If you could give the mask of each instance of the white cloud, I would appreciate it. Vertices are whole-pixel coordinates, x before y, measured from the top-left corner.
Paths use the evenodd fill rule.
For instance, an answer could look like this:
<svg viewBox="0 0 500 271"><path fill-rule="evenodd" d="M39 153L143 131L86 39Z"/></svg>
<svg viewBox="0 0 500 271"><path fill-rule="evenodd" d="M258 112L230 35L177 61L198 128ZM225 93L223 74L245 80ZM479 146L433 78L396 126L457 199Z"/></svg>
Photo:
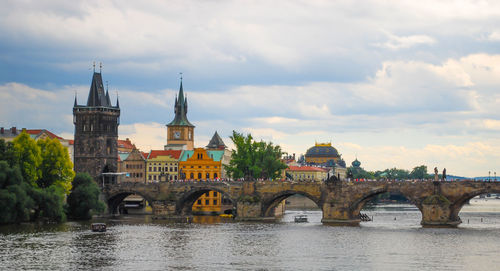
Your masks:
<svg viewBox="0 0 500 271"><path fill-rule="evenodd" d="M121 125L119 127L119 135L120 139L128 138L135 144L137 148L143 151L147 152L150 150L161 150L166 143L167 130L165 126L159 123L153 123L137 123Z"/></svg>
<svg viewBox="0 0 500 271"><path fill-rule="evenodd" d="M385 43L380 44L380 43L375 44L376 47L386 48L394 50L404 49L412 47L419 45L431 45L437 42L435 39L429 36L425 35L417 35L403 36L399 36L386 32L388 39Z"/></svg>
<svg viewBox="0 0 500 271"><path fill-rule="evenodd" d="M48 49L53 54L67 56L50 59L50 64L70 70L88 68L89 59L106 59L106 69L123 72L127 70L145 70L162 74L165 70L176 70L180 67L211 74L215 65L233 64L225 68L230 70L244 63L254 72L263 63L291 73L314 69L318 62L334 64L340 57L355 62L377 61L381 59L371 44L395 50L423 45L434 45L440 37L472 36L482 33L485 23L495 29L500 15L500 7L498 1L393 1L389 2L377 1L287 1L258 2L224 1L150 1L140 4L135 1L81 1L70 5L55 1L6 1L0 8L0 36L5 42L25 46L36 46L32 54L46 54ZM493 31L489 36L492 40L498 37L497 32ZM381 28L386 34L381 36ZM73 53L76 57L66 57Z"/></svg>

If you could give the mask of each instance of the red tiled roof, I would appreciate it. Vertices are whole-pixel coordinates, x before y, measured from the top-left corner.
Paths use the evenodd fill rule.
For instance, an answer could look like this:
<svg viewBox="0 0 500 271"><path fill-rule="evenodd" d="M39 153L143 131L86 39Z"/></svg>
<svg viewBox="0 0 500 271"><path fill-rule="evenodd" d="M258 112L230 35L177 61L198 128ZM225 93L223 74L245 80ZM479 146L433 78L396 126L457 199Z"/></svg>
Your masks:
<svg viewBox="0 0 500 271"><path fill-rule="evenodd" d="M126 140L122 140L118 139L117 142L119 148L133 149L133 145L131 141L127 138Z"/></svg>
<svg viewBox="0 0 500 271"><path fill-rule="evenodd" d="M74 140L68 140L69 145L74 145Z"/></svg>
<svg viewBox="0 0 500 271"><path fill-rule="evenodd" d="M142 152L143 151L140 152L141 154L144 158L145 159L147 159L149 154L150 153Z"/></svg>
<svg viewBox="0 0 500 271"><path fill-rule="evenodd" d="M182 151L180 150L152 150L147 158L148 159L156 158L158 156L169 156L175 159L179 159L180 156Z"/></svg>
<svg viewBox="0 0 500 271"><path fill-rule="evenodd" d="M286 170L289 171L316 171L327 172L328 170L328 169L316 167L308 166L288 166L290 167Z"/></svg>
<svg viewBox="0 0 500 271"><path fill-rule="evenodd" d="M49 136L51 138L63 139L64 138L60 137L49 131L44 129L25 129L26 133L37 136L43 132L46 132Z"/></svg>

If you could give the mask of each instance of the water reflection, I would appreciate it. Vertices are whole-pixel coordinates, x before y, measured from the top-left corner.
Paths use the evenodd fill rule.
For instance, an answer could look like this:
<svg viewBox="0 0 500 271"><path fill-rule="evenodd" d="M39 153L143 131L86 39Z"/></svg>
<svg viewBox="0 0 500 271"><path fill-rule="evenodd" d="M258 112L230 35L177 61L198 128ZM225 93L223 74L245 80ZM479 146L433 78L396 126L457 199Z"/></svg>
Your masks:
<svg viewBox="0 0 500 271"><path fill-rule="evenodd" d="M421 213L412 205L386 205L363 210L375 219L371 222L363 222L360 227L331 227L321 225L321 211L289 211L276 223L238 223L218 217L194 217L191 223L152 220L150 216L125 216L98 221L107 223L108 231L104 233L94 233L90 231L90 223L70 222L58 225L44 225L28 224L0 227L0 270L74 270L89 269L122 270L208 269L227 270L265 269L272 270L371 270L375 269L464 270L472 269L495 270L500 264L497 254L500 248L500 209L496 212L485 211L477 206L465 207L460 214L464 223L457 229L425 229L420 227ZM307 214L309 223L293 223L293 217L298 214Z"/></svg>

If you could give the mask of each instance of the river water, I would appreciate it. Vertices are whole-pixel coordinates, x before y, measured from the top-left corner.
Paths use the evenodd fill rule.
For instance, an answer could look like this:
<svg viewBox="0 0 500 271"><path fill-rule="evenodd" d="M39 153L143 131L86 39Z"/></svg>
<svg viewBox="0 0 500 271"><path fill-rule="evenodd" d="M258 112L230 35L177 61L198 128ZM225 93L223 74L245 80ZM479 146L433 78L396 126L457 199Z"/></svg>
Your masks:
<svg viewBox="0 0 500 271"><path fill-rule="evenodd" d="M28 224L0 227L0 270L307 270L500 270L500 200L477 200L464 208L460 214L463 222L457 229L425 229L420 227L420 212L411 205L380 205L362 211L373 218L373 222L364 222L358 227L335 227L321 225L321 211L287 211L279 223L237 223L215 217L196 217L192 223L177 223L162 221L153 221L150 216L126 216L110 219L97 219L92 222L104 222L108 224L108 231L104 233L94 233L89 230L90 223L71 222L55 225L40 225ZM293 223L293 217L298 214L307 214L309 223Z"/></svg>

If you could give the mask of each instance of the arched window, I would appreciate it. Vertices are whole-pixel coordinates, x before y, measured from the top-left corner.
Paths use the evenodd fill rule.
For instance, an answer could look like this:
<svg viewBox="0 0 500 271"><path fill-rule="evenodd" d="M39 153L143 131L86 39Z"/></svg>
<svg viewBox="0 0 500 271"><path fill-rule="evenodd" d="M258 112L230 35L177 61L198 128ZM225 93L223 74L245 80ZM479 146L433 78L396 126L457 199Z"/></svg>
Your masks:
<svg viewBox="0 0 500 271"><path fill-rule="evenodd" d="M190 173L190 179L193 179L194 177L194 173Z"/></svg>
<svg viewBox="0 0 500 271"><path fill-rule="evenodd" d="M201 179L202 177L202 173L198 173L198 179Z"/></svg>

